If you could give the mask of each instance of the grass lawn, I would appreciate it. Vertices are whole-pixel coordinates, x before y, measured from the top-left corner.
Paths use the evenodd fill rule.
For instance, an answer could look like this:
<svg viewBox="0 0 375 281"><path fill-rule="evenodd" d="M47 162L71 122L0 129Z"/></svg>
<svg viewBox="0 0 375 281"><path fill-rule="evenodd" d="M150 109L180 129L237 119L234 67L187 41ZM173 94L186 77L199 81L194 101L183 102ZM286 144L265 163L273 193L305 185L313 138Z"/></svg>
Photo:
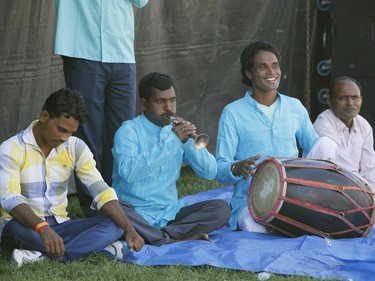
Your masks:
<svg viewBox="0 0 375 281"><path fill-rule="evenodd" d="M190 267L177 265L173 266L142 266L130 263L126 263L118 262L102 254L92 254L88 259L68 264L64 264L47 260L31 264L27 264L20 268L16 267L10 263L10 254L0 250L0 280L14 281L23 280L131 280L149 281L160 280L169 280L173 281L198 280L258 280L257 275L259 274L245 271L234 270L215 268L210 266ZM200 179L192 172L190 168L182 168L181 177L178 182L179 195L182 196L218 187L220 186L217 182ZM71 196L69 200L69 213L72 218L82 217L82 214L78 205L78 201L75 196ZM273 275L267 280L274 281L286 280L291 281L297 280L301 281L314 280L318 279L306 277Z"/></svg>

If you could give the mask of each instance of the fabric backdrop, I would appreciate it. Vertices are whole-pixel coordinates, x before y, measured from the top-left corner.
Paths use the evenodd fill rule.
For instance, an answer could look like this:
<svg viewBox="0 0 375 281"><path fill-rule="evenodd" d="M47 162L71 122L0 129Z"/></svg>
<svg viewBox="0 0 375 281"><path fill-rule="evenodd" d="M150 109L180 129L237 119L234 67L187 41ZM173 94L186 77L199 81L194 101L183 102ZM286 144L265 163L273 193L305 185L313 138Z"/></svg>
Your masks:
<svg viewBox="0 0 375 281"><path fill-rule="evenodd" d="M152 71L166 72L174 78L177 90L178 115L195 123L199 132L206 132L210 137L209 149L214 152L216 140L217 123L223 106L243 95L245 87L241 82L239 56L244 47L254 40L261 39L272 41L280 48L282 55L282 67L283 73L280 90L305 101L306 43L307 22L313 27L313 19L316 12L315 1L289 0L206 0L150 0L145 8L136 11L136 55L138 70L138 80L144 75ZM64 86L61 57L53 55L55 20L55 6L53 0L0 0L0 142L11 136L28 125L32 120L38 117L40 109L46 97L52 92ZM311 17L311 23L306 19Z"/></svg>

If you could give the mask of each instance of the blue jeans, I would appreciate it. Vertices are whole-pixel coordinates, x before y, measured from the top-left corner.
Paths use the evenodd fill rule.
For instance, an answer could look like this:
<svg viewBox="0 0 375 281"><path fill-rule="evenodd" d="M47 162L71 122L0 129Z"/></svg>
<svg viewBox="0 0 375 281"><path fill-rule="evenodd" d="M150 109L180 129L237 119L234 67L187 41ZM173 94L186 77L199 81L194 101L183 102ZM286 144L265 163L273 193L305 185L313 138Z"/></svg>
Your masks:
<svg viewBox="0 0 375 281"><path fill-rule="evenodd" d="M79 126L75 135L81 139L87 144L94 156L97 168L106 183L111 186L112 182L113 157L111 150L113 146L114 134L123 122L134 118L136 113L136 65L133 63L105 63L63 56L63 65L65 81L67 87L79 91L85 102L85 106L87 114L87 120ZM86 216L91 216L97 214L89 208L92 198L85 186L76 178L77 193L81 207Z"/></svg>
<svg viewBox="0 0 375 281"><path fill-rule="evenodd" d="M63 239L65 248L65 254L62 260L64 262L73 261L84 258L94 252L100 252L109 244L121 238L123 231L117 224L105 215L99 215L95 217L73 220L58 224L53 217L48 217L46 220L54 231ZM13 218L4 227L1 239L2 246L11 250L14 248L19 248L39 251L45 254L45 249L39 234L35 231L22 225Z"/></svg>

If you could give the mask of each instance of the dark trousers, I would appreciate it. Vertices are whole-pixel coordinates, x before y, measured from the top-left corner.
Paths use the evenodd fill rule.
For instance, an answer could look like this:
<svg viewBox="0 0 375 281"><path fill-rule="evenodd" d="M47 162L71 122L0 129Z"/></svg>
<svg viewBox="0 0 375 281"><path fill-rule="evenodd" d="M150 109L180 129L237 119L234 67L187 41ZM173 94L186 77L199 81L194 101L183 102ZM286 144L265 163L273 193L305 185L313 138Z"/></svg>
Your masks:
<svg viewBox="0 0 375 281"><path fill-rule="evenodd" d="M105 215L100 215L96 217L73 220L71 220L58 224L53 217L45 218L53 230L63 239L65 248L65 254L62 260L64 262L73 261L85 258L93 252L100 252L109 244L121 238L124 232L115 222ZM1 242L1 246L11 251L15 248L19 248L39 251L45 254L45 250L40 236L37 232L24 226L14 219L6 223L2 233Z"/></svg>
<svg viewBox="0 0 375 281"><path fill-rule="evenodd" d="M109 186L112 184L112 178L113 160L112 151L114 134L123 122L134 118L136 111L136 65L131 63L104 63L82 59L67 57L63 56L63 64L66 87L79 91L85 102L87 114L87 118L86 122L80 125L75 135L80 138L87 144L94 156L97 168ZM92 199L87 190L80 181L76 181L77 191L79 200L84 212L90 211L88 207L91 203Z"/></svg>
<svg viewBox="0 0 375 281"><path fill-rule="evenodd" d="M177 214L174 220L169 222L164 228L160 229L149 224L141 215L137 213L132 205L126 202L120 202L121 206L135 229L143 238L146 244L157 245L157 246L170 243L172 239L182 239L201 233L209 233L224 226L229 220L231 213L229 206L226 202L220 199L216 199L214 200L203 201L182 208Z"/></svg>

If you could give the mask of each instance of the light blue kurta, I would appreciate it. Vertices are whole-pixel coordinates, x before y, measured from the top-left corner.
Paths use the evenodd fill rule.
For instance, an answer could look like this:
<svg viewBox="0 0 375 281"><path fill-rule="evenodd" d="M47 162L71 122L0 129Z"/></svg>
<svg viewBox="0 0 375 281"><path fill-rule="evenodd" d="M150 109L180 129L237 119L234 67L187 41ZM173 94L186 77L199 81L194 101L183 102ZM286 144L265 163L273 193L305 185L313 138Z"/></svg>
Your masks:
<svg viewBox="0 0 375 281"><path fill-rule="evenodd" d="M168 221L173 220L180 209L188 204L178 198L176 182L179 177L182 163L190 165L197 175L206 179L214 179L217 171L217 165L214 156L205 149L199 150L195 149L191 138L185 143L181 142L172 130L172 124L161 128L149 121L143 114L131 120L124 122L115 135L113 151L114 158L113 181L113 186L120 200L128 202L134 206L137 212L143 216L151 225L160 228L164 227Z"/></svg>
<svg viewBox="0 0 375 281"><path fill-rule="evenodd" d="M55 54L78 58L110 63L135 63L134 44L134 22L133 5L138 8L143 8L149 0L55 0L57 13L55 47Z"/></svg>
<svg viewBox="0 0 375 281"><path fill-rule="evenodd" d="M247 206L247 196L249 185L251 179L246 180L239 176L234 176L230 170L231 165L235 162L254 156L261 152L262 156L258 164L268 156L283 157L298 157L299 152L297 142L307 155L310 151L318 137L314 130L306 110L299 100L294 98L279 94L280 103L275 113L273 124L257 106L257 102L251 97L252 91L247 91L244 97L227 105L223 110L219 123L216 152L216 156L218 167L217 181L226 184L234 184L234 193L231 202L232 216L229 222L232 229L237 229L237 218L240 211Z"/></svg>

